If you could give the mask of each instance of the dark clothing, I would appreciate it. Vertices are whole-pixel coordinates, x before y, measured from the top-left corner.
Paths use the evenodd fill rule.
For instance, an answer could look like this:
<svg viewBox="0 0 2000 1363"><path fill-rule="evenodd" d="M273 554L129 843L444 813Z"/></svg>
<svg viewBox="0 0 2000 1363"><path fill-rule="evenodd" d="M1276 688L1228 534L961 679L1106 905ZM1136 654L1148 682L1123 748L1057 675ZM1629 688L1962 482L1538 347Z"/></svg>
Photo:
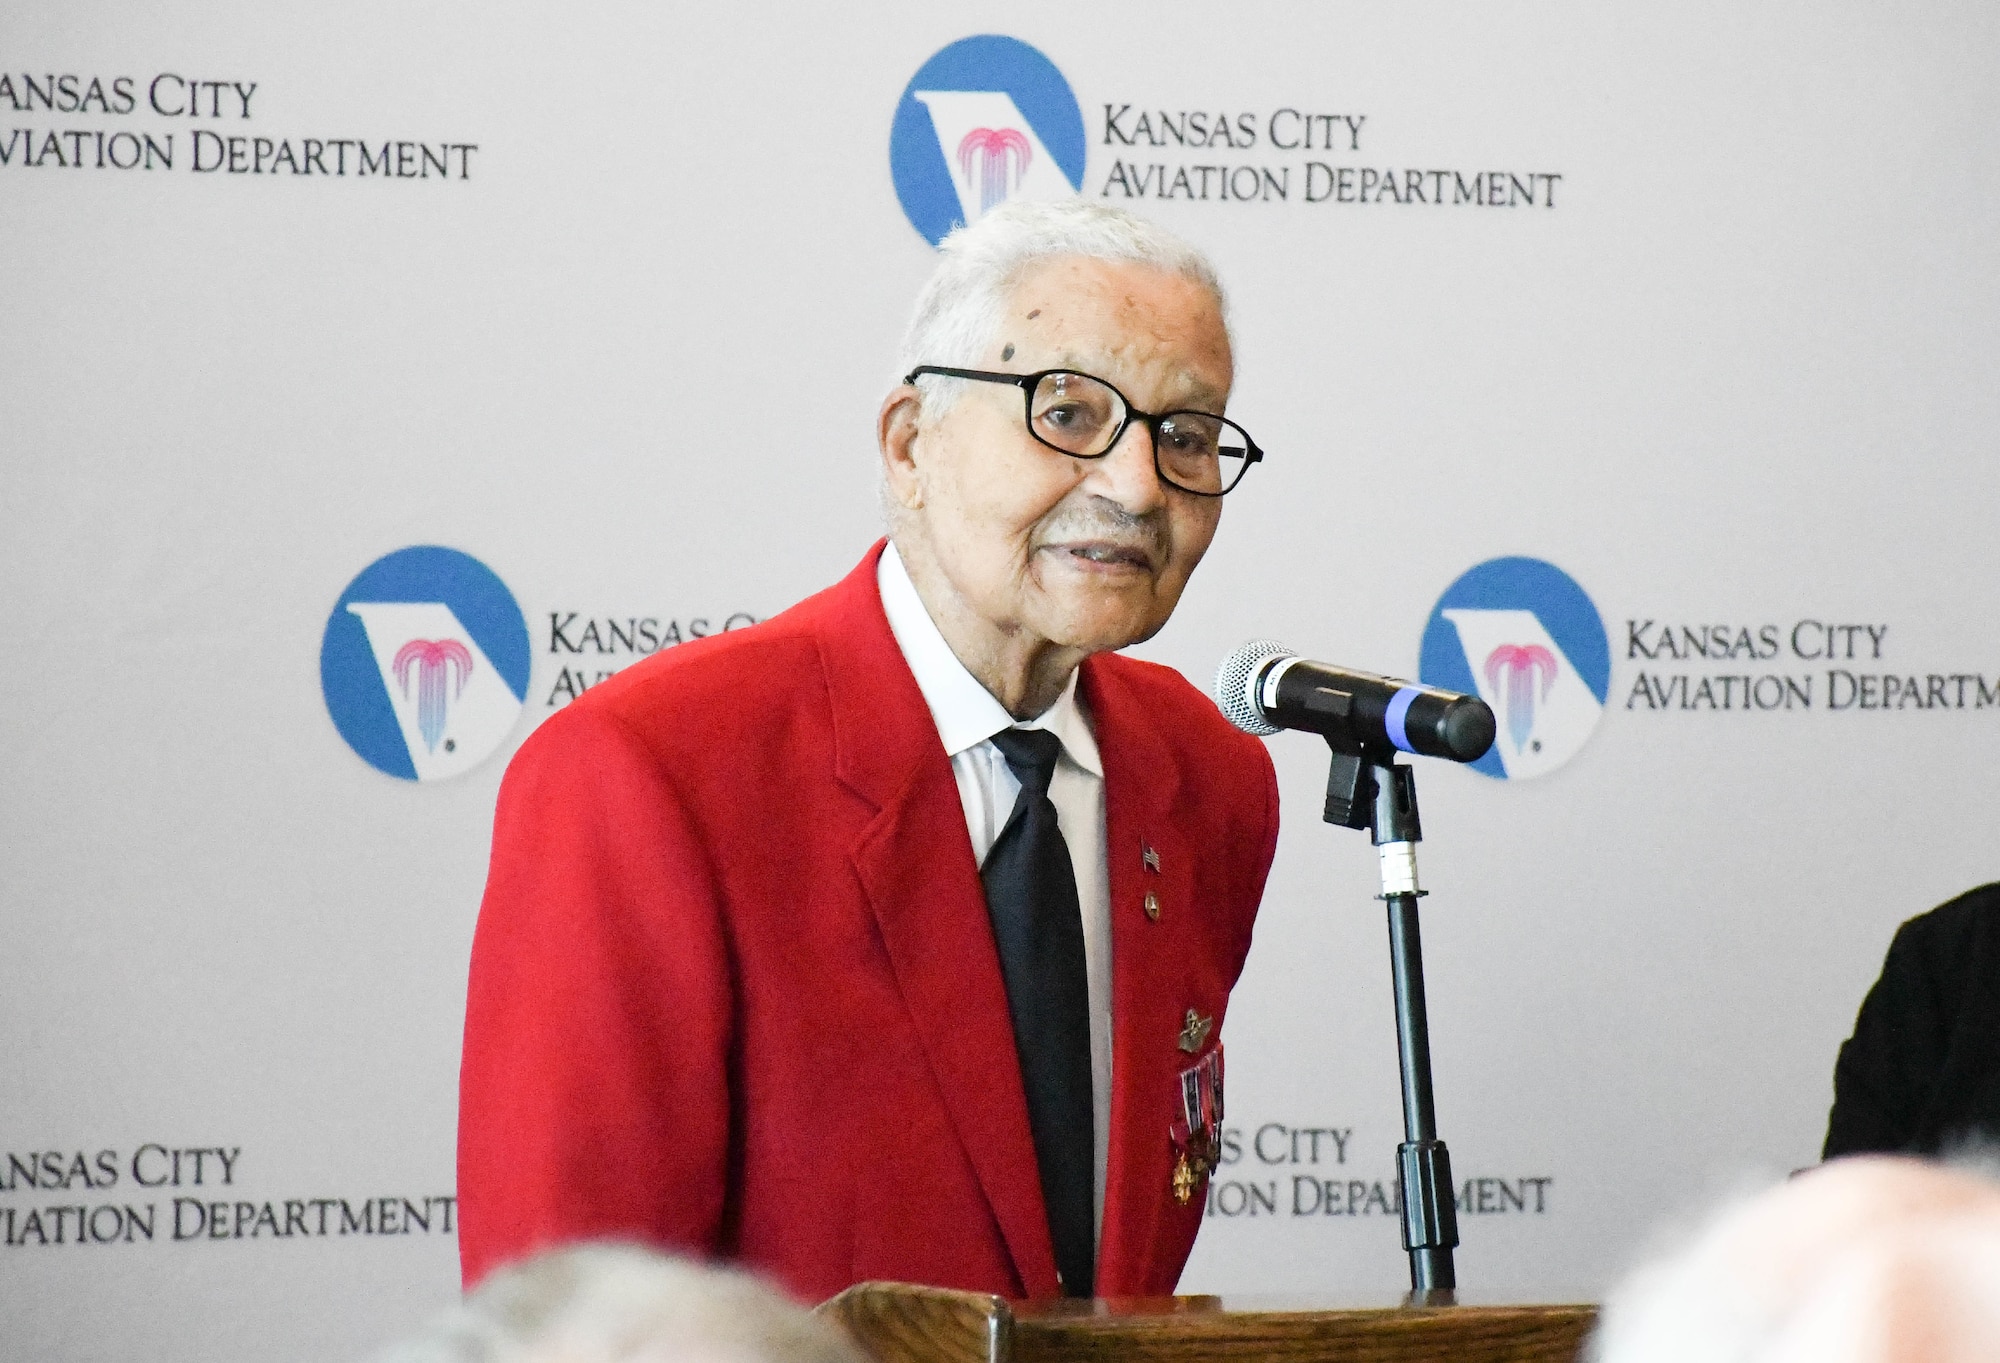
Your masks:
<svg viewBox="0 0 2000 1363"><path fill-rule="evenodd" d="M1842 1045L1835 1068L1835 1092L1823 1157L1869 1152L1936 1153L1971 1135L2000 1140L2000 884L1986 884L1902 924L1891 942L1882 972L1861 1006L1852 1037Z"/></svg>

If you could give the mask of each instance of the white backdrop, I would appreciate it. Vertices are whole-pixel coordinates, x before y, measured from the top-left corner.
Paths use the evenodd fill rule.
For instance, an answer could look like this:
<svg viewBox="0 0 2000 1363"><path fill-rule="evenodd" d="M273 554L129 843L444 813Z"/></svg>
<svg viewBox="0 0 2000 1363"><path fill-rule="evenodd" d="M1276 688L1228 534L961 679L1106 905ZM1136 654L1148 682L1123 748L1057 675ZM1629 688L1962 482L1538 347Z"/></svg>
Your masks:
<svg viewBox="0 0 2000 1363"><path fill-rule="evenodd" d="M1269 634L1316 655L1407 674L1438 596L1473 564L1516 553L1556 563L1591 595L1612 643L1608 706L1577 757L1534 781L1424 766L1426 930L1440 1124L1469 1192L1460 1279L1515 1298L1595 1294L1665 1216L1684 1214L1735 1175L1809 1163L1823 1131L1832 1061L1896 922L1992 876L1995 651L1996 187L2000 18L1976 4L1438 4L769 6L70 3L0 10L0 567L8 627L0 718L0 1355L45 1358L353 1358L441 1306L457 1285L450 1205L462 981L499 774L572 668L633 661L561 652L550 615L705 627L775 612L849 568L876 534L870 421L931 248L900 209L888 159L891 116L916 70L953 41L995 31L1031 44L1058 67L1083 116L1086 194L1123 197L1120 164L1291 167L1287 199L1134 202L1213 252L1231 291L1241 381L1231 409L1272 453L1239 493L1178 617L1144 652L1204 683L1227 648ZM1327 1180L1360 1212L1400 1138L1386 951L1367 840L1317 822L1324 753L1276 738L1287 828L1227 1037L1238 1142L1182 1290L1359 1292L1402 1285L1394 1219L1322 1215ZM402 782L363 763L332 724L317 672L322 633L346 584L381 555L423 543L456 547L497 572L525 614L533 662L523 715L498 753L450 781ZM1533 204L1342 203L1309 162L1549 177ZM222 138L418 143L451 160L448 175L231 174ZM1887 628L1858 660L1641 658L1683 625L1791 632L1799 620ZM1638 678L1770 673L1815 677L1812 706L1771 712L1650 707ZM1255 115L1254 148L1125 148L1104 106ZM1826 672L1977 675L1964 708L1829 709ZM1277 108L1353 116L1327 152L1269 146ZM174 164L115 165L172 133Z"/></svg>

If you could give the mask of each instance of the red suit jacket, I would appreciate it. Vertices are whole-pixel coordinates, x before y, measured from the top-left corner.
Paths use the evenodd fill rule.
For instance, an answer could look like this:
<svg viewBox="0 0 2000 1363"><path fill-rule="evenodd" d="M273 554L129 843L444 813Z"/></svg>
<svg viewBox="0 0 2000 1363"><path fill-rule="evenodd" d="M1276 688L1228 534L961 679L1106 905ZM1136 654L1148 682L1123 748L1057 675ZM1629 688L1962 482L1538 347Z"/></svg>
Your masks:
<svg viewBox="0 0 2000 1363"><path fill-rule="evenodd" d="M616 1236L748 1263L810 1301L870 1278L915 1281L1017 1297L1057 1294L1058 1284L1001 973L954 775L920 691L890 631L874 579L880 543L844 581L759 626L675 647L600 684L546 722L513 759L499 796L489 878L473 945L462 1070L458 1163L462 1266L468 1287L498 1265L559 1241ZM1104 762L1113 944L1114 1086L1097 1286L1103 1296L1171 1293L1201 1222L1204 1188L1181 1204L1171 1191L1179 1073L1215 1046L1229 994L1243 963L1277 833L1277 795L1269 756L1174 671L1105 653L1083 663L1080 683ZM1192 1055L1178 1045L1189 1009L1215 1023Z"/></svg>

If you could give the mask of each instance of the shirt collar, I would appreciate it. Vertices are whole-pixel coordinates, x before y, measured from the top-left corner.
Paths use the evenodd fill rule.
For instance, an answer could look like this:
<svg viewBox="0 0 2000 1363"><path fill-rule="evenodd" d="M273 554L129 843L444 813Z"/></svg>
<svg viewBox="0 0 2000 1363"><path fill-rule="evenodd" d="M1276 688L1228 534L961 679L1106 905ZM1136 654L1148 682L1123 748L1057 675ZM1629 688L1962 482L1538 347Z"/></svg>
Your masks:
<svg viewBox="0 0 2000 1363"><path fill-rule="evenodd" d="M884 548L877 569L878 588L891 631L919 686L948 756L955 757L1016 723L1006 710L964 666L942 635L919 596L893 542ZM1058 736L1070 761L1102 779L1101 759L1089 723L1077 696L1077 675L1073 672L1057 701L1041 715L1018 726L1025 728L1046 728Z"/></svg>

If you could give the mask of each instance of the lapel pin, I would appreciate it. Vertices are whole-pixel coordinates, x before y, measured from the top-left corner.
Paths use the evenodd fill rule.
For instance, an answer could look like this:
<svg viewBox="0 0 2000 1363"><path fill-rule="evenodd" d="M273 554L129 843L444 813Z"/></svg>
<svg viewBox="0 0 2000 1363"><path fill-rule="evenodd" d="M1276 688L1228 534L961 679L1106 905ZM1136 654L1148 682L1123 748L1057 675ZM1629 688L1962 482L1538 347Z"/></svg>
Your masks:
<svg viewBox="0 0 2000 1363"><path fill-rule="evenodd" d="M1161 910L1157 895L1149 890L1144 897L1144 911L1148 919L1155 922L1159 920Z"/></svg>
<svg viewBox="0 0 2000 1363"><path fill-rule="evenodd" d="M1160 859L1157 850L1149 845L1142 845L1142 860L1147 870L1155 874L1159 874L1161 870Z"/></svg>
<svg viewBox="0 0 2000 1363"><path fill-rule="evenodd" d="M1191 1054L1200 1050L1207 1039L1213 1026L1213 1017L1201 1017L1194 1009L1188 1009L1178 1040L1178 1047L1183 1051Z"/></svg>

